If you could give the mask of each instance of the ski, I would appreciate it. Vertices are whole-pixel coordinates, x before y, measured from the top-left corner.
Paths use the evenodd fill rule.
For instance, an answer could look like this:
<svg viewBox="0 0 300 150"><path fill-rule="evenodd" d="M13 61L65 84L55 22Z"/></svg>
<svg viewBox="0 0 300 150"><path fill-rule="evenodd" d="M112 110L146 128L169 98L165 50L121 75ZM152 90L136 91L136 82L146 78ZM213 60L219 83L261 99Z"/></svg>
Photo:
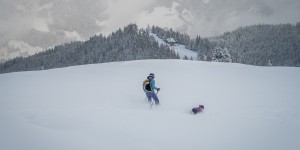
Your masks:
<svg viewBox="0 0 300 150"><path fill-rule="evenodd" d="M151 109L154 103L154 102L153 98L150 103L150 109Z"/></svg>

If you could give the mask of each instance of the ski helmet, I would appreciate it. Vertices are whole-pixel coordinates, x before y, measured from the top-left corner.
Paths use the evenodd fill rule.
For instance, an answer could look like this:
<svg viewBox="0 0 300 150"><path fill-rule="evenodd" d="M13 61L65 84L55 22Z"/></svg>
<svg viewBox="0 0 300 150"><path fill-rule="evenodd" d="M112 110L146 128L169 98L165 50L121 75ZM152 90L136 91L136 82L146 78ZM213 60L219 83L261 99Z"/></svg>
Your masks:
<svg viewBox="0 0 300 150"><path fill-rule="evenodd" d="M153 77L154 79L155 77L154 73L150 73L149 76Z"/></svg>
<svg viewBox="0 0 300 150"><path fill-rule="evenodd" d="M199 105L199 108L200 106L203 110L204 109L204 105Z"/></svg>

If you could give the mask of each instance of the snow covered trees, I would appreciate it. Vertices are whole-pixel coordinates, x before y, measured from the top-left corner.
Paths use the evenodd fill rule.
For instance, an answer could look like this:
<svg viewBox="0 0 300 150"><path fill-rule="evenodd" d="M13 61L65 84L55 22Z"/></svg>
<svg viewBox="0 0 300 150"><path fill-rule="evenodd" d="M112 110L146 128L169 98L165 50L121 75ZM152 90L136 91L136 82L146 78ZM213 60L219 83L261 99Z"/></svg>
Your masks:
<svg viewBox="0 0 300 150"><path fill-rule="evenodd" d="M165 41L169 38L173 38L178 44L181 44L186 46L189 45L191 40L189 36L185 33L180 33L175 31L171 28L169 29L165 28L165 29L155 26L152 26L151 31L153 33L157 35L157 36Z"/></svg>
<svg viewBox="0 0 300 150"><path fill-rule="evenodd" d="M25 58L17 58L7 62L0 64L0 73L17 71L36 70L46 69L70 66L77 65L110 62L123 61L145 59L177 59L178 57L173 50L171 50L166 46L160 46L149 34L146 30L142 29L138 29L137 24L130 24L122 30L120 29L110 35L106 37L102 35L93 36L88 40L84 42L75 42L59 45L38 54Z"/></svg>
<svg viewBox="0 0 300 150"><path fill-rule="evenodd" d="M214 48L213 51L212 56L213 54L212 59L212 61L219 62L232 62L231 58L231 54L230 56L228 49L225 47L226 48L222 48L218 46Z"/></svg>
<svg viewBox="0 0 300 150"><path fill-rule="evenodd" d="M180 44L185 45L186 48L197 52L197 59L203 61L231 62L255 65L266 66L271 64L275 66L300 66L300 21L294 25L290 24L268 25L254 25L245 27L241 27L231 32L227 32L220 36L205 38L198 36L194 39L190 39L188 35L177 32L172 29L163 29L159 27L149 26L145 29L139 29L136 24L131 24L114 32L108 36L99 35L95 36L84 42L73 42L55 46L55 47L26 58L19 57L9 61L0 64L0 73L16 71L35 70L63 67L76 65L97 63L121 61L144 59L178 59L180 56L166 46L160 46L149 34L149 32L154 33L162 39L172 38ZM192 59L186 57L183 59Z"/></svg>
<svg viewBox="0 0 300 150"><path fill-rule="evenodd" d="M271 59L272 61L272 65L279 66L300 66L300 24L299 22L295 25L289 24L267 25L254 25L245 27L241 27L231 32L227 32L222 35L215 40L229 49L232 57L233 62L255 65L264 66L268 65L268 60Z"/></svg>
<svg viewBox="0 0 300 150"><path fill-rule="evenodd" d="M163 39L172 37L181 44L185 45L189 49L196 51L198 54L198 60L205 61L215 61L216 58L213 59L213 51L216 51L215 47L226 47L230 55L231 61L237 63L265 66L268 65L268 60L271 59L272 61L272 65L279 66L300 66L300 21L294 25L290 24L266 25L254 25L245 27L241 27L231 32L227 32L220 36L213 37L209 38L205 38L198 36L195 39L191 39L184 34L176 32L171 29L166 30L158 27L152 27L151 33L152 32L156 34Z"/></svg>
<svg viewBox="0 0 300 150"><path fill-rule="evenodd" d="M213 48L212 48L213 46L211 42L206 38L202 38L199 36L197 36L195 40L195 42L193 42L193 43L190 47L195 50L197 51L198 55L198 60L205 61L211 61L212 59L212 52Z"/></svg>

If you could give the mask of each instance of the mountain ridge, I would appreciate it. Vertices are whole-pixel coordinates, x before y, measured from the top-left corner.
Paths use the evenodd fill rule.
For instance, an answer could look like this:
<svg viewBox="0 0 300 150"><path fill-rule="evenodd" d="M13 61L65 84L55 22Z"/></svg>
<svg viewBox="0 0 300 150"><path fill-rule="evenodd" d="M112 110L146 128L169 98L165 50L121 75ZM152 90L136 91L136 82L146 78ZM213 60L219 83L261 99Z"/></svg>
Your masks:
<svg viewBox="0 0 300 150"><path fill-rule="evenodd" d="M186 49L196 52L198 56L188 57L184 58L203 61L221 61L239 63L262 66L300 66L300 22L295 25L290 24L268 25L257 25L242 27L231 32L227 32L220 36L212 38L203 38L199 36L192 40L187 34L180 33L171 29L163 29L159 27L152 26L145 29L138 29L137 24L131 24L114 32L108 36L98 35L93 36L89 40L82 42L73 42L59 45L45 51L29 57L19 57L0 64L0 72L3 73L18 71L35 70L40 70L77 65L108 62L132 60L147 59L177 59L181 57L173 50L177 50L166 45L160 45L149 33L155 34L162 40L169 38L173 38Z"/></svg>

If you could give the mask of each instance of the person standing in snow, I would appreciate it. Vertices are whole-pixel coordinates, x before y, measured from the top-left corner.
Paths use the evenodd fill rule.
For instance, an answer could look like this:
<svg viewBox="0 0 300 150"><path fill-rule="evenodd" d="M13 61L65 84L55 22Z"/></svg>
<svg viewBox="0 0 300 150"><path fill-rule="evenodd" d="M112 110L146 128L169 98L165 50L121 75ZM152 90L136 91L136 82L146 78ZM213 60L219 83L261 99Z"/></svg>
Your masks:
<svg viewBox="0 0 300 150"><path fill-rule="evenodd" d="M155 94L155 90L157 90L157 93L160 89L161 88L157 88L155 85L155 79L154 81L155 75L152 73L151 72L147 78L148 79L144 81L143 86L144 92L145 92L149 102L151 102L152 98L154 99L156 105L160 104L159 103L159 100L156 93Z"/></svg>

